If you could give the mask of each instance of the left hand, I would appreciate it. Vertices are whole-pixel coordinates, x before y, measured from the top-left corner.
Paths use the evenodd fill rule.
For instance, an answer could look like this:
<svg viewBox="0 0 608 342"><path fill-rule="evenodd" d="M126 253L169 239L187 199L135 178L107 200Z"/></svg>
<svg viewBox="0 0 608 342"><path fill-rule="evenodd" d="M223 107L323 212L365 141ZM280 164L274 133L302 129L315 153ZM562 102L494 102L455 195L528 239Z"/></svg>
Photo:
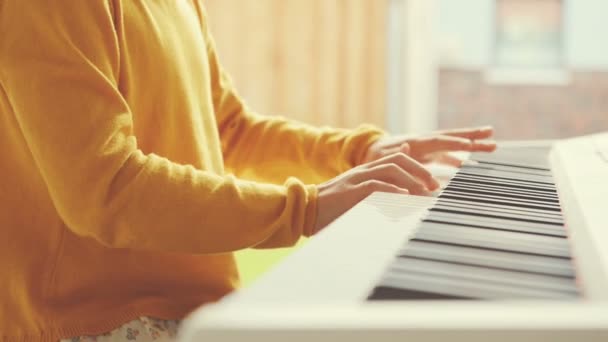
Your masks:
<svg viewBox="0 0 608 342"><path fill-rule="evenodd" d="M369 147L364 160L364 164L392 154L399 153L404 153L421 163L425 163L436 162L458 167L462 164L461 160L449 154L448 152L459 151L482 152L491 152L496 149L496 145L495 141L485 140L493 137L494 131L492 127L478 127L472 128L446 130L418 136L399 136L385 137L381 138Z"/></svg>

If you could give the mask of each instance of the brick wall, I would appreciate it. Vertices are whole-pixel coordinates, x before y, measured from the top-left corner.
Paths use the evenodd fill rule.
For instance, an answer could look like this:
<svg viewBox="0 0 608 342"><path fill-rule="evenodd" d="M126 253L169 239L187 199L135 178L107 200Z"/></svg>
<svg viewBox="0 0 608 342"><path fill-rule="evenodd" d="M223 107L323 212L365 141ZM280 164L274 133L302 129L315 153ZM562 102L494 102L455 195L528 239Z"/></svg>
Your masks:
<svg viewBox="0 0 608 342"><path fill-rule="evenodd" d="M497 138L506 139L560 138L603 131L608 131L608 72L571 72L571 83L563 86L533 85L499 85L486 83L482 72L447 69L441 69L439 73L438 105L439 119L439 127L444 128L488 124L495 126L497 131Z"/></svg>

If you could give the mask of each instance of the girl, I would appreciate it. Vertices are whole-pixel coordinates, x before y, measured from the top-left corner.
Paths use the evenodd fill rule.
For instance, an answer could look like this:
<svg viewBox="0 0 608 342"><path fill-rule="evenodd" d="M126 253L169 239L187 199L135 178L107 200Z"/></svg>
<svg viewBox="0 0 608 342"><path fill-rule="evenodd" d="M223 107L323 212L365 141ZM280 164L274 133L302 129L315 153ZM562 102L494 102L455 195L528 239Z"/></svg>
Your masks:
<svg viewBox="0 0 608 342"><path fill-rule="evenodd" d="M445 150L492 151L494 143L474 141L492 136L491 128L459 130L420 137L387 137L379 130L365 126L355 130L320 129L282 119L256 115L243 104L220 65L201 5L197 0L0 0L0 199L0 226L5 235L0 240L0 334L2 341L54 341L88 335L108 340L170 338L175 329L175 321L200 305L217 300L237 287L238 277L232 251L250 247L265 248L291 246L302 236L311 236L373 191L423 194L438 187L437 182L422 165Z"/></svg>

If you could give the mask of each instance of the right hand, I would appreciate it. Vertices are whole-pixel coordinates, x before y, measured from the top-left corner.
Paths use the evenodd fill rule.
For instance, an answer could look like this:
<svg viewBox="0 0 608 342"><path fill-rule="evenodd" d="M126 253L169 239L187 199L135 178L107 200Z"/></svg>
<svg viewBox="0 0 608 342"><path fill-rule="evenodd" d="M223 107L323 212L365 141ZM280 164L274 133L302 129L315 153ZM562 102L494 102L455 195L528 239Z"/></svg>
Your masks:
<svg viewBox="0 0 608 342"><path fill-rule="evenodd" d="M440 187L439 183L424 166L404 153L396 153L356 167L329 181L318 186L317 219L314 231L319 231L363 199L374 192L383 192L419 195L426 195Z"/></svg>

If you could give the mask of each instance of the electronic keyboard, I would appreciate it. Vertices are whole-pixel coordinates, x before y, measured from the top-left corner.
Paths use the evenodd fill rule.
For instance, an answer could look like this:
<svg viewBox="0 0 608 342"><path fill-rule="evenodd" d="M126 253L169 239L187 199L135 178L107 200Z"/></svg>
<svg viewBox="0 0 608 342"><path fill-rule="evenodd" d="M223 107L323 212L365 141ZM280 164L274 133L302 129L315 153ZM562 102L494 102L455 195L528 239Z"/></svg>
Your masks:
<svg viewBox="0 0 608 342"><path fill-rule="evenodd" d="M580 294L571 257L569 242L553 177L548 164L548 148L503 148L490 157L473 153L469 163L465 163L439 195L412 236L407 239L381 281L370 296L371 300L404 299L487 299L552 298L559 299L578 298Z"/></svg>
<svg viewBox="0 0 608 342"><path fill-rule="evenodd" d="M445 174L446 169L437 169L435 173L446 177L443 188L433 197L424 197L376 193L361 202L251 286L228 296L217 304L200 308L184 322L180 337L181 341L228 341L253 338L267 341L312 340L386 341L400 339L433 341L454 340L479 341L495 340L608 341L608 220L605 216L608 209L608 133L554 142L522 142L500 143L496 154L471 154L461 168Z"/></svg>

